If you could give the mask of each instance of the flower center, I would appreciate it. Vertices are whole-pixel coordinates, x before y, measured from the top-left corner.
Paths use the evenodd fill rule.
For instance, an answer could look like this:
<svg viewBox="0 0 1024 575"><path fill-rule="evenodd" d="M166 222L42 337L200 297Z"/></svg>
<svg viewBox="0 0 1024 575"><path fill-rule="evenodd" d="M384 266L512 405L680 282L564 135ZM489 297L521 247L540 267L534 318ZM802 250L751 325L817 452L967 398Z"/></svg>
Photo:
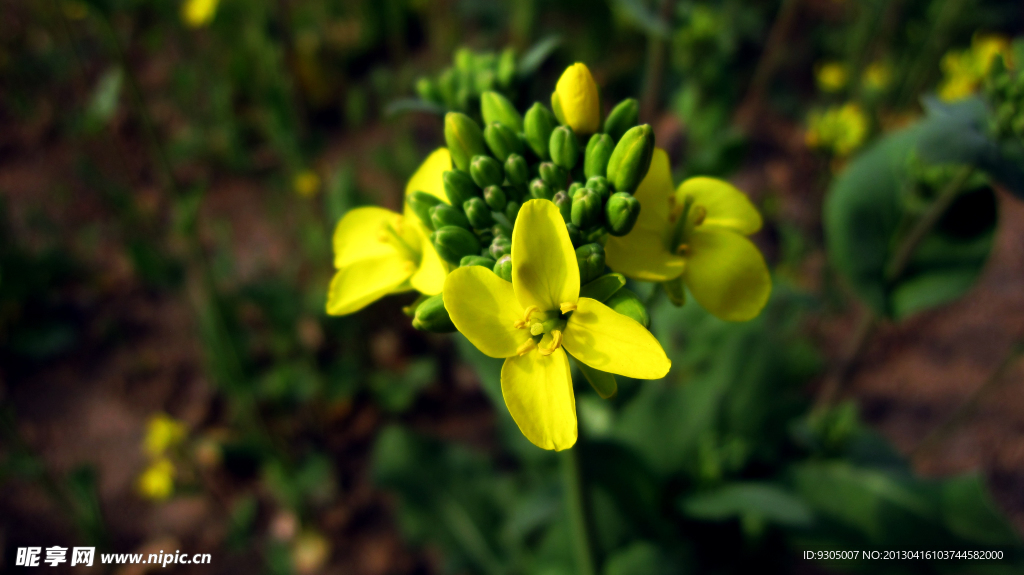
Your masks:
<svg viewBox="0 0 1024 575"><path fill-rule="evenodd" d="M681 205L676 204L674 197L670 197L670 214L669 219L672 225L665 237L666 250L677 255L687 255L689 248L688 239L696 228L702 224L706 218L707 212L706 208L696 204L692 195L685 196Z"/></svg>
<svg viewBox="0 0 1024 575"><path fill-rule="evenodd" d="M405 230L402 216L396 216L396 217L382 224L378 232L378 241L389 245L401 254L407 259L413 262L418 262L420 258L420 252L411 245L406 239L403 234Z"/></svg>
<svg viewBox="0 0 1024 575"><path fill-rule="evenodd" d="M543 355L549 355L561 346L563 332L567 324L568 317L578 306L573 302L562 302L559 310L542 311L536 306L530 306L525 310L523 319L518 320L512 325L518 329L528 329L530 333L530 338L520 345L517 351L518 355L524 355L536 348ZM548 345L544 347L539 346L547 334L551 337Z"/></svg>

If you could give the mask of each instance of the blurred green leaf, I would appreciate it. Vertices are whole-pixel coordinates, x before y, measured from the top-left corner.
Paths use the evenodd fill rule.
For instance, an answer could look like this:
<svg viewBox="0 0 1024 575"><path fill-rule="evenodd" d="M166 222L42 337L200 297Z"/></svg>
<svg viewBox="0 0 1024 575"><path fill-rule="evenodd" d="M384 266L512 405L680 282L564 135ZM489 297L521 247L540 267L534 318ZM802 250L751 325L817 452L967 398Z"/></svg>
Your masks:
<svg viewBox="0 0 1024 575"><path fill-rule="evenodd" d="M119 67L111 67L99 79L92 93L83 118L83 128L90 133L94 133L107 125L116 113L124 78L124 71Z"/></svg>
<svg viewBox="0 0 1024 575"><path fill-rule="evenodd" d="M941 489L942 512L946 526L951 532L967 541L980 545L993 546L1019 546L1020 539L1006 519L996 509L979 475L968 475L962 477L946 480Z"/></svg>
<svg viewBox="0 0 1024 575"><path fill-rule="evenodd" d="M517 67L517 73L520 79L530 78L562 43L562 39L560 35L550 35L534 43L522 56L519 60Z"/></svg>
<svg viewBox="0 0 1024 575"><path fill-rule="evenodd" d="M680 570L679 565L665 554L662 549L650 542L644 541L637 541L611 554L606 561L603 571L604 575L674 575L688 572L688 570Z"/></svg>
<svg viewBox="0 0 1024 575"><path fill-rule="evenodd" d="M732 483L711 491L692 495L683 499L680 504L684 512L691 517L702 520L717 521L744 517L750 515L757 516L771 522L786 526L797 527L808 527L813 521L813 514L810 508L800 499L777 485L766 483Z"/></svg>

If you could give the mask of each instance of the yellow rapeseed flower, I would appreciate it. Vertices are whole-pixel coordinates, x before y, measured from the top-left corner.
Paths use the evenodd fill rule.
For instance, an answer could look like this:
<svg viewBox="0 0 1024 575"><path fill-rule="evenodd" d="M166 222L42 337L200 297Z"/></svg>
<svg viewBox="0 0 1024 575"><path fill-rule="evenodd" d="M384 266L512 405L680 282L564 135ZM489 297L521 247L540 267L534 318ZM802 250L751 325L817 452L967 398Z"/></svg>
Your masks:
<svg viewBox="0 0 1024 575"><path fill-rule="evenodd" d="M137 492L144 498L156 501L161 501L167 499L173 493L175 470L174 466L168 459L160 458L147 467L138 478L136 484Z"/></svg>
<svg viewBox="0 0 1024 575"><path fill-rule="evenodd" d="M321 181L317 173L311 170L304 170L295 175L293 182L293 188L298 195L305 198L313 197L320 189Z"/></svg>
<svg viewBox="0 0 1024 575"><path fill-rule="evenodd" d="M848 72L846 67L843 63L837 62L825 62L816 67L816 78L817 84L820 90L827 93L834 93L839 91L846 87L848 80Z"/></svg>
<svg viewBox="0 0 1024 575"><path fill-rule="evenodd" d="M444 303L457 329L488 357L506 358L501 373L502 393L510 413L524 435L535 445L545 449L561 450L573 447L577 438L576 410L567 352L581 362L597 370L639 379L658 379L667 374L671 364L657 340L638 322L614 311L597 300L579 296L580 278L576 256L559 209L549 200L530 200L521 207L512 233L512 282L505 281L487 268L476 266L460 267L447 276L443 293Z"/></svg>
<svg viewBox="0 0 1024 575"><path fill-rule="evenodd" d="M944 78L938 92L940 99L947 101L955 101L968 97L977 91L997 56L1001 55L1008 66L1012 66L1012 53L1009 39L1000 35L974 35L971 48L961 51L950 51L945 54L940 64L942 69Z"/></svg>
<svg viewBox="0 0 1024 575"><path fill-rule="evenodd" d="M890 65L881 59L873 62L867 66L864 72L862 81L866 89L873 92L880 92L884 91L890 86L892 78L892 70Z"/></svg>
<svg viewBox="0 0 1024 575"><path fill-rule="evenodd" d="M428 232L416 215L407 206L402 214L378 207L362 207L351 210L339 222L333 235L334 263L337 271L330 284L326 308L329 315L344 315L353 313L386 295L414 289L429 296L441 293L447 269L428 238ZM446 148L439 148L427 158L407 184L406 195L416 191L427 192L447 202L442 177L444 172L451 169L451 156Z"/></svg>
<svg viewBox="0 0 1024 575"><path fill-rule="evenodd" d="M156 458L163 456L167 451L180 444L186 437L187 429L184 423L165 414L161 413L153 416L148 421L143 442L144 451L150 456Z"/></svg>
<svg viewBox="0 0 1024 575"><path fill-rule="evenodd" d="M572 128L573 132L579 136L586 136L597 132L600 127L600 106L597 86L587 66L582 63L575 63L567 68L561 76L551 97L552 107L556 116L560 122Z"/></svg>
<svg viewBox="0 0 1024 575"><path fill-rule="evenodd" d="M185 0L182 9L182 20L190 27L197 28L209 24L215 16L219 0Z"/></svg>
<svg viewBox="0 0 1024 575"><path fill-rule="evenodd" d="M632 231L624 237L610 237L605 249L607 265L614 270L641 281L672 282L670 292L682 293L682 284L686 286L700 305L719 318L731 321L745 321L757 316L766 303L771 292L771 279L765 261L757 248L746 236L757 232L762 224L761 216L743 193L725 181L704 177L687 178L674 192L668 156L664 150L656 147L649 171L634 195L643 207Z"/></svg>
<svg viewBox="0 0 1024 575"><path fill-rule="evenodd" d="M809 147L829 150L838 156L846 156L861 146L864 142L868 134L868 119L861 107L854 103L848 103L841 106L834 106L821 111L814 111L810 113L805 140Z"/></svg>

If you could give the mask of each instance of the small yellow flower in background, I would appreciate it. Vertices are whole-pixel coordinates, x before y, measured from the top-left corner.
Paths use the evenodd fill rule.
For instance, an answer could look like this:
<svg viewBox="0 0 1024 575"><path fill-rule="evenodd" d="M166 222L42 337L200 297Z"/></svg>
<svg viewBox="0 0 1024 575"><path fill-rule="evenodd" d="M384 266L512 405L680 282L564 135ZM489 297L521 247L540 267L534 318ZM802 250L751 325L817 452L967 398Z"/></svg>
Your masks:
<svg viewBox="0 0 1024 575"><path fill-rule="evenodd" d="M189 26L195 28L201 27L210 23L215 16L219 0L186 0L182 7L182 20Z"/></svg>
<svg viewBox="0 0 1024 575"><path fill-rule="evenodd" d="M596 133L600 127L600 106L597 86L587 66L582 63L575 63L567 68L561 76L551 97L553 110L560 122L570 127L577 136L584 136Z"/></svg>
<svg viewBox="0 0 1024 575"><path fill-rule="evenodd" d="M334 263L337 271L330 284L326 308L330 315L345 315L353 313L386 295L414 289L427 295L436 295L442 291L447 270L429 239L429 233L418 218L407 205L402 215L380 207L362 207L351 210L339 222L333 235ZM451 157L446 148L438 148L427 158L407 184L406 195L416 191L426 192L448 202L443 186L442 174L452 168Z"/></svg>
<svg viewBox="0 0 1024 575"><path fill-rule="evenodd" d="M839 91L846 87L848 80L848 71L844 64L837 62L826 62L817 66L815 75L817 84L820 90L827 93L834 93Z"/></svg>
<svg viewBox="0 0 1024 575"><path fill-rule="evenodd" d="M1000 35L974 35L970 48L962 51L948 51L940 63L944 78L938 92L940 99L947 101L954 101L967 98L977 91L994 62L996 56L1002 56L1008 67L1013 67L1011 46L1009 39Z"/></svg>
<svg viewBox="0 0 1024 575"><path fill-rule="evenodd" d="M295 175L293 182L293 187L296 193L302 197L309 198L317 194L320 189L321 181L317 173L311 170L305 170Z"/></svg>
<svg viewBox="0 0 1024 575"><path fill-rule="evenodd" d="M805 140L809 147L829 150L839 156L846 156L861 146L864 142L868 134L868 118L860 107L854 103L848 103L841 106L834 106L821 111L814 111L810 113Z"/></svg>
<svg viewBox="0 0 1024 575"><path fill-rule="evenodd" d="M700 305L715 316L728 321L745 321L756 317L767 303L771 290L771 277L759 249L746 236L758 231L762 224L761 216L743 193L725 181L704 177L689 178L674 190L668 156L664 150L656 147L649 171L634 195L643 207L632 231L624 237L610 237L605 249L607 265L618 272L641 281L672 282L670 293L682 293L682 285L686 286Z"/></svg>
<svg viewBox="0 0 1024 575"><path fill-rule="evenodd" d="M156 501L166 500L173 493L175 470L174 466L167 458L160 458L150 464L137 479L136 487L139 494L144 498Z"/></svg>
<svg viewBox="0 0 1024 575"><path fill-rule="evenodd" d="M873 92L880 92L884 91L890 86L892 79L892 70L890 65L886 61L878 60L868 65L864 72L862 81L866 89Z"/></svg>
<svg viewBox="0 0 1024 575"><path fill-rule="evenodd" d="M143 441L143 446L145 453L154 458L162 457L168 451L181 443L187 435L187 429L184 423L165 414L161 413L151 417L147 424L146 432Z"/></svg>
<svg viewBox="0 0 1024 575"><path fill-rule="evenodd" d="M291 555L292 563L297 573L304 575L319 572L330 556L330 544L324 536L314 531L304 531L297 536L292 544Z"/></svg>
<svg viewBox="0 0 1024 575"><path fill-rule="evenodd" d="M573 446L577 438L576 410L567 352L581 362L597 370L639 379L659 379L668 373L671 364L657 340L638 322L614 311L597 300L579 296L580 278L576 255L558 207L548 200L528 200L521 208L512 233L512 282L505 281L487 268L476 266L460 267L447 276L443 293L444 303L455 325L484 355L505 360L501 373L502 394L512 417L528 440L544 449L563 450Z"/></svg>

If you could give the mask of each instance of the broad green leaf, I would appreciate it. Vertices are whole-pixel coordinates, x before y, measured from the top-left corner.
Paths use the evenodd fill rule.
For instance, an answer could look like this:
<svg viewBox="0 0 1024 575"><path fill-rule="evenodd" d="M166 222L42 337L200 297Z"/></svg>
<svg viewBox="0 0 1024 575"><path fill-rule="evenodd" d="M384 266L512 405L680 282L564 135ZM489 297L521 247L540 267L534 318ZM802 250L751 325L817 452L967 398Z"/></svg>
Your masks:
<svg viewBox="0 0 1024 575"><path fill-rule="evenodd" d="M995 508L981 478L977 474L946 480L941 490L942 512L945 524L951 532L967 541L980 545L997 546L1018 546L1021 541L1007 521Z"/></svg>
<svg viewBox="0 0 1024 575"><path fill-rule="evenodd" d="M604 575L675 575L689 571L681 571L679 565L661 549L652 543L645 541L637 541L611 554L606 561L603 572Z"/></svg>
<svg viewBox="0 0 1024 575"><path fill-rule="evenodd" d="M711 491L692 495L682 500L680 504L684 512L692 518L713 521L719 521L752 515L777 524L794 527L807 527L813 522L813 513L805 502L782 488L768 483L750 483L732 483Z"/></svg>

